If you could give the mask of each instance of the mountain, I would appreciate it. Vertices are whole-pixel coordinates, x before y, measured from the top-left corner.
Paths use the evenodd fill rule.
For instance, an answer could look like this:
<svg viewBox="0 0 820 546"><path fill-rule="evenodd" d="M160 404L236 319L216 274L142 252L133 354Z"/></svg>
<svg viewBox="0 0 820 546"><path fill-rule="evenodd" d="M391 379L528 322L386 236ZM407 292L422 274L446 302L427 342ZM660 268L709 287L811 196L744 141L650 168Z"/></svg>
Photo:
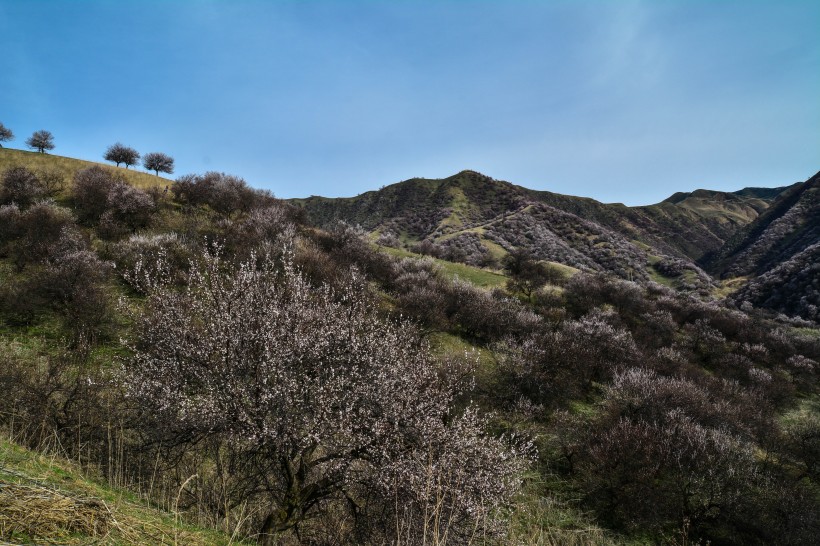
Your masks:
<svg viewBox="0 0 820 546"><path fill-rule="evenodd" d="M722 277L734 277L746 275L759 275L769 270L809 247L820 239L820 172L805 182L791 186L779 195L778 199L756 219L740 230L718 251L703 258L700 262L713 273Z"/></svg>
<svg viewBox="0 0 820 546"><path fill-rule="evenodd" d="M689 193L679 193L656 205L631 207L620 204L604 204L593 199L533 190L488 177L474 171L463 171L445 179L411 179L354 197L333 199L314 196L293 201L304 208L311 223L325 228L340 220L357 225L388 240L395 239L408 246L450 259L481 265L493 263L514 248L525 248L541 258L588 270L609 271L627 279L677 278L685 268L689 281L706 278L693 262L708 253L717 251L740 229L759 216L785 188L768 189L750 188L732 193L699 190Z"/></svg>
<svg viewBox="0 0 820 546"><path fill-rule="evenodd" d="M702 260L702 264L712 273L723 278L753 277L734 297L740 302L747 301L754 305L813 320L820 320L820 172L807 181L790 187L761 215L731 238L724 247Z"/></svg>

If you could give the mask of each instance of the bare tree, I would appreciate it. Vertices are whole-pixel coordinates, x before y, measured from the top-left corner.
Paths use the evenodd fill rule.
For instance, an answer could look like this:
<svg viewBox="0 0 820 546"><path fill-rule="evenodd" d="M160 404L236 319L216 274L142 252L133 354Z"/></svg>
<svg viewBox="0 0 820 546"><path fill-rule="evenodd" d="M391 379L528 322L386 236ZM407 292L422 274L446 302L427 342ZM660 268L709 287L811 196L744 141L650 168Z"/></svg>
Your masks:
<svg viewBox="0 0 820 546"><path fill-rule="evenodd" d="M125 164L127 168L132 165L136 165L141 155L133 148L125 146L118 142L108 148L104 156L104 159L115 162L118 167L121 162Z"/></svg>
<svg viewBox="0 0 820 546"><path fill-rule="evenodd" d="M348 514L348 524L361 526L362 514L393 519L367 531L383 534L384 542L396 542L388 535L399 532L412 543L421 543L422 533L459 544L495 529L494 513L516 492L525 457L484 432L484 421L472 407L456 412L452 406L459 389L458 375L435 363L424 343L405 326L380 319L366 294L366 283L354 275L346 289L335 292L327 286L313 288L290 263L286 253L284 268L277 270L271 258L254 258L225 275L226 264L211 255L204 258L204 266L195 267L183 292L167 289L149 276L140 284L149 293L148 314L138 320L138 340L132 347L134 356L123 369L129 394L146 409L145 428L166 442L197 444L204 441L217 443L238 463L227 478L242 495L235 503L252 502L262 514L257 523L262 544L273 544L277 534L298 529L307 519L320 514ZM429 522L435 514L436 528Z"/></svg>
<svg viewBox="0 0 820 546"><path fill-rule="evenodd" d="M163 172L168 174L172 174L174 169L174 159L168 155L160 152L152 152L143 156L143 165L146 169L155 171L157 177L159 172Z"/></svg>
<svg viewBox="0 0 820 546"><path fill-rule="evenodd" d="M55 147L52 133L46 130L40 130L34 132L30 138L26 142L27 146L38 150L38 152L43 153L47 150L51 150Z"/></svg>
<svg viewBox="0 0 820 546"><path fill-rule="evenodd" d="M2 148L2 142L13 140L14 136L12 131L4 126L1 122L0 125L0 148Z"/></svg>

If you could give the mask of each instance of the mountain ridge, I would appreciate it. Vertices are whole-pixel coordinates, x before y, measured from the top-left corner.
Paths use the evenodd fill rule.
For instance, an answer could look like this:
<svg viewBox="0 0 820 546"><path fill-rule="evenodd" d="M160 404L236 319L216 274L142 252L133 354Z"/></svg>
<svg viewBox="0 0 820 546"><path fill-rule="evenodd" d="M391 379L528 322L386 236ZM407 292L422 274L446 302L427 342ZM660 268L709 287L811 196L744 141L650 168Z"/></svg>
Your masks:
<svg viewBox="0 0 820 546"><path fill-rule="evenodd" d="M631 207L618 203L602 203L594 199L525 188L506 181L497 180L472 170L465 170L443 179L412 178L352 197L340 198L313 197L289 200L304 209L310 222L319 227L328 227L339 221L357 225L382 240L449 259L480 265L492 264L515 248L522 247L540 258L583 269L614 269L622 278L658 279L658 269L675 273L687 268L690 280L705 277L696 264L697 260L720 249L730 237L765 211L773 199L787 188L745 188L736 192L705 190L676 194L659 204Z"/></svg>

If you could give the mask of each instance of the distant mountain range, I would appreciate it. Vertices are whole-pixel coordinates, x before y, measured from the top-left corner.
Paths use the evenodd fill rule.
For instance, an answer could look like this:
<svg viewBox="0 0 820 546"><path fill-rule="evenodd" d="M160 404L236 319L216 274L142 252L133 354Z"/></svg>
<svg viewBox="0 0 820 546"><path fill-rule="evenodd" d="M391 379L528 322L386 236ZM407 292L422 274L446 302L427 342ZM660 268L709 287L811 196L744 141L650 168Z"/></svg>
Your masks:
<svg viewBox="0 0 820 546"><path fill-rule="evenodd" d="M304 208L311 224L326 228L339 221L359 225L386 244L399 245L448 259L479 265L497 265L504 255L515 248L527 249L539 258L584 270L606 272L635 281L652 280L678 288L707 290L715 280L742 277L752 279L737 295L754 303L807 317L812 313L804 289L794 296L803 299L803 307L789 298L770 299L774 279L763 276L781 266L785 267L776 278L788 275L790 279L805 270L806 261L816 264L819 238L818 175L805 182L777 188L746 188L733 192L705 190L675 194L655 205L630 207L620 204L607 204L591 199L528 189L467 170L443 179L410 179L350 198L313 197L291 200ZM798 286L820 292L816 275Z"/></svg>

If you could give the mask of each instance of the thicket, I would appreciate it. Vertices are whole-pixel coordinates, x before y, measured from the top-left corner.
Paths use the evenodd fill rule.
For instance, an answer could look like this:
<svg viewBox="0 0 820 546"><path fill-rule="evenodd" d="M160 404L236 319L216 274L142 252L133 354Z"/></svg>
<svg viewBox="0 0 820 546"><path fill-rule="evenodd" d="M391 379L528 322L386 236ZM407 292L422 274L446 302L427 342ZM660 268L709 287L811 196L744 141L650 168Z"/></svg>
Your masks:
<svg viewBox="0 0 820 546"><path fill-rule="evenodd" d="M616 533L663 543L686 528L687 540L726 544L810 544L820 532L818 381L820 340L791 326L644 280L639 283L591 272L547 279L524 298L520 290L484 290L450 276L430 259L392 258L367 241L360 230L342 224L322 231L306 227L301 211L224 174L182 177L167 196L134 194L102 169L79 172L70 195L55 204L37 195L25 204L8 201L0 207L0 318L3 322L0 424L22 444L61 450L154 501L176 506L189 518L250 537L294 543L333 544L504 541L525 466L528 470L527 495L558 500ZM477 353L438 356L425 339L442 335L481 350ZM552 525L516 511L529 527ZM104 221L107 214L122 231L113 235Z"/></svg>

